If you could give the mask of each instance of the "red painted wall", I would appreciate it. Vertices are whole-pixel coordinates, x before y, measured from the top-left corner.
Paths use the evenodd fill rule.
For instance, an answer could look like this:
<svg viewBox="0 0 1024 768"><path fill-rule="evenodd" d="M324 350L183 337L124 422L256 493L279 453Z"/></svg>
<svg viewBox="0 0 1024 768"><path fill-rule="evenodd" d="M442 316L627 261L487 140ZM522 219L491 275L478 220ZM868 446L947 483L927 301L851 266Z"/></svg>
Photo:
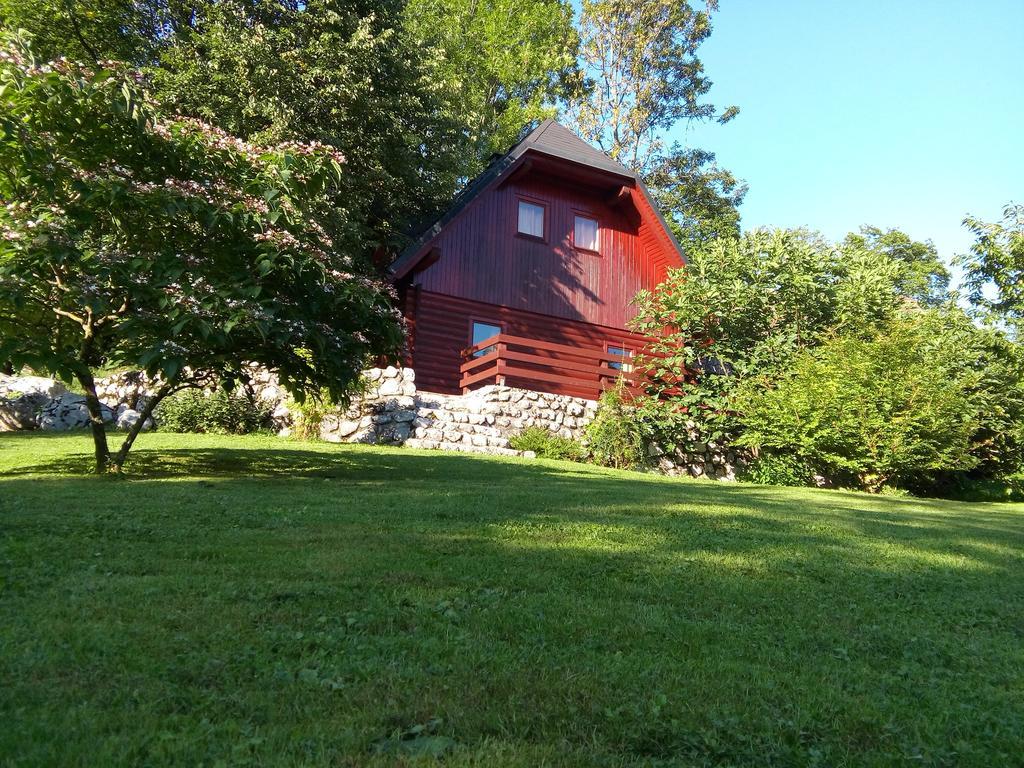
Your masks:
<svg viewBox="0 0 1024 768"><path fill-rule="evenodd" d="M421 290L410 292L407 297L407 315L414 321L412 362L416 372L417 386L420 390L454 394L459 393L461 351L471 345L471 322L475 320L502 325L505 333L558 343L600 347L607 343L634 349L642 348L642 337L619 329L552 317L522 310L474 301ZM543 389L561 394L580 394L553 384ZM515 387L516 382L509 379L508 384Z"/></svg>
<svg viewBox="0 0 1024 768"><path fill-rule="evenodd" d="M639 206L644 219L638 228L604 202L605 191L598 194L569 181L528 177L485 191L424 248L439 248L440 260L414 277L424 291L622 329L636 313L630 302L641 288L651 288L664 278L667 265L678 266L678 255L667 256L661 227L644 201ZM516 235L519 198L546 204L546 243ZM577 212L597 218L600 224L600 254L576 250L571 243L574 216ZM634 200L643 197L634 189Z"/></svg>

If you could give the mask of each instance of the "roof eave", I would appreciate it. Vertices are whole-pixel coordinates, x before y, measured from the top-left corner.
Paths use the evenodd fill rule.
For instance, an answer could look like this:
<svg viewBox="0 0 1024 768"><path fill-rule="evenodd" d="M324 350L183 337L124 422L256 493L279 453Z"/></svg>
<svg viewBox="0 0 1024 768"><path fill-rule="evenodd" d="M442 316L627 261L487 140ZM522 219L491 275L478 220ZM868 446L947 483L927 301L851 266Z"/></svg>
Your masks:
<svg viewBox="0 0 1024 768"><path fill-rule="evenodd" d="M679 256L683 266L686 266L687 260L685 253L682 247L662 213L655 199L641 179L637 175L637 184L638 188L644 196L657 218L662 230Z"/></svg>

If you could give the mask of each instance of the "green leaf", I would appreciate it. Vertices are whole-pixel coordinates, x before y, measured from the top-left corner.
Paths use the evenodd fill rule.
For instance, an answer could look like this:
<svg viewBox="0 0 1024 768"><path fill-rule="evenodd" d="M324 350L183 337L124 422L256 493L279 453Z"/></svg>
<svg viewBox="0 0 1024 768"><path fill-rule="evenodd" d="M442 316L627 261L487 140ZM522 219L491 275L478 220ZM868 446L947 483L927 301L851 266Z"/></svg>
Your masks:
<svg viewBox="0 0 1024 768"><path fill-rule="evenodd" d="M175 380L182 367L180 360L171 358L165 361L162 366L162 370L166 379L169 381Z"/></svg>

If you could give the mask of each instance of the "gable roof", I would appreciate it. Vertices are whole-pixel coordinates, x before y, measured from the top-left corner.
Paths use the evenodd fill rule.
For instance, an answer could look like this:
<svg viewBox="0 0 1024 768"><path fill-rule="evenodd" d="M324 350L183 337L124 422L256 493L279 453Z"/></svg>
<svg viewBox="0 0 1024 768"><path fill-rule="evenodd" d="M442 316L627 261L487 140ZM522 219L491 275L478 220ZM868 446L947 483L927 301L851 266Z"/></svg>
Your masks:
<svg viewBox="0 0 1024 768"><path fill-rule="evenodd" d="M531 149L563 159L568 160L636 180L638 176L605 154L584 141L573 132L552 120L545 120L511 151L521 153Z"/></svg>
<svg viewBox="0 0 1024 768"><path fill-rule="evenodd" d="M401 278L417 265L423 255L423 248L478 196L507 174L526 153L533 152L568 161L618 177L638 189L655 215L665 236L683 264L687 261L682 249L640 177L554 120L547 119L531 131L505 154L492 162L458 194L449 208L438 220L411 243L390 266L389 270L395 278Z"/></svg>

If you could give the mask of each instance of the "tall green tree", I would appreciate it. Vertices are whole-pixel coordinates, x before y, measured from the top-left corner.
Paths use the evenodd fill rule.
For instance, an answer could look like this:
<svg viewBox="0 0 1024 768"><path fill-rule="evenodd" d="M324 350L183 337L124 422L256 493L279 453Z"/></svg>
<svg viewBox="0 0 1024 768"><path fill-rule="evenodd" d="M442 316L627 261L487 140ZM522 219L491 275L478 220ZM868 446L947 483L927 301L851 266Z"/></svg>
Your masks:
<svg viewBox="0 0 1024 768"><path fill-rule="evenodd" d="M343 180L335 202L351 222L361 224L367 251L382 245L397 247L450 199L466 169L464 127L447 101L449 93L436 83L432 63L420 43L406 30L403 0L69 0L0 0L4 26L25 27L40 43L42 57L87 61L121 59L147 73L153 94L165 109L215 124L237 137L257 142L318 141L339 149L347 158L351 172Z"/></svg>
<svg viewBox="0 0 1024 768"><path fill-rule="evenodd" d="M640 311L634 327L655 337L664 328L657 346L659 352L671 355L672 365L680 375L688 369L696 370L698 359L714 355L738 372L782 365L795 350L813 345L835 322L837 311L837 273L841 265L835 248L818 235L799 230L756 230L741 237L718 239L691 254L686 268L673 271L655 290L641 292L634 301Z"/></svg>
<svg viewBox="0 0 1024 768"><path fill-rule="evenodd" d="M405 12L408 29L425 47L434 84L443 97L468 144L466 176L476 173L493 153L504 152L517 139L525 126L556 115L558 102L568 95L577 78L576 59L578 39L570 3L565 0L409 0Z"/></svg>
<svg viewBox="0 0 1024 768"><path fill-rule="evenodd" d="M739 207L747 187L726 170L719 167L712 153L665 142L667 133L680 122L716 120L725 124L739 112L735 106L720 111L705 99L712 84L697 53L700 46L711 34L711 13L717 9L717 0L709 0L702 9L695 3L672 0L582 0L580 18L580 80L565 109L577 132L626 166L641 174L657 199L675 233L688 250L717 237L739 234Z"/></svg>
<svg viewBox="0 0 1024 768"><path fill-rule="evenodd" d="M312 140L331 145L345 154L350 171L340 188L336 203L352 221L362 222L367 244L398 246L452 197L462 172L462 139L418 45L404 30L403 4L397 0L221 0L201 2L188 27L177 32L152 74L159 100L177 111L211 121L236 136L257 141Z"/></svg>
<svg viewBox="0 0 1024 768"><path fill-rule="evenodd" d="M581 41L580 58L584 80L567 109L580 135L604 149L611 157L642 174L665 151L663 133L681 121L717 119L725 123L739 111L733 106L719 113L713 105L702 101L712 87L696 51L711 33L710 12L718 8L716 0L707 3L705 9L695 9L693 3L674 0L582 0L579 24Z"/></svg>
<svg viewBox="0 0 1024 768"><path fill-rule="evenodd" d="M1002 219L996 222L987 222L972 216L965 217L963 224L973 233L975 240L969 251L958 258L959 265L964 269L965 283L971 299L975 304L1007 320L1016 327L1019 334L1024 321L1024 205L1010 203L1004 207Z"/></svg>
<svg viewBox="0 0 1024 768"><path fill-rule="evenodd" d="M933 241L916 241L904 232L894 229L884 230L871 226L863 226L859 232L848 234L841 246L846 257L862 254L871 254L877 262L889 265L893 272L889 289L895 294L918 302L923 305L934 306L949 300L950 272L939 256Z"/></svg>
<svg viewBox="0 0 1024 768"><path fill-rule="evenodd" d="M655 159L645 177L645 181L654 195L660 208L667 213L667 221L686 253L692 253L719 239L735 238L740 232L740 215L738 209L748 190L747 186L729 171L718 166L714 153L694 148L684 148L676 144L667 153Z"/></svg>
<svg viewBox="0 0 1024 768"><path fill-rule="evenodd" d="M0 359L77 381L84 391L92 425L97 470L121 468L143 422L162 399L180 388L240 380L250 362L274 371L297 398L324 390L343 402L371 358L398 352L403 330L386 288L360 254L361 227L348 221L332 202L346 172L344 156L321 145L290 143L260 148L194 119L161 117L143 89L137 72L112 66L88 67L62 61L39 65L22 40L4 40L0 52ZM109 449L93 372L102 364L142 369L161 382L147 409L115 455Z"/></svg>
<svg viewBox="0 0 1024 768"><path fill-rule="evenodd" d="M162 42L173 29L175 10L181 17L185 12L185 3L177 0L0 0L0 25L10 30L25 29L33 34L33 49L42 60L51 60L61 57L87 62L111 59L140 64L154 61Z"/></svg>
<svg viewBox="0 0 1024 768"><path fill-rule="evenodd" d="M817 345L823 335L869 333L887 324L908 303L932 306L948 304L952 296L936 287L948 281L948 273L930 242L917 242L901 231L865 227L836 246L817 234L803 230L754 230L739 237L718 239L691 253L686 268L672 272L666 281L653 291L640 292L635 302L641 311L636 322L639 330L652 334L665 325L672 331L664 340L665 351L676 348L680 363L691 364L695 356L714 354L737 368L756 370L784 365L794 351Z"/></svg>

